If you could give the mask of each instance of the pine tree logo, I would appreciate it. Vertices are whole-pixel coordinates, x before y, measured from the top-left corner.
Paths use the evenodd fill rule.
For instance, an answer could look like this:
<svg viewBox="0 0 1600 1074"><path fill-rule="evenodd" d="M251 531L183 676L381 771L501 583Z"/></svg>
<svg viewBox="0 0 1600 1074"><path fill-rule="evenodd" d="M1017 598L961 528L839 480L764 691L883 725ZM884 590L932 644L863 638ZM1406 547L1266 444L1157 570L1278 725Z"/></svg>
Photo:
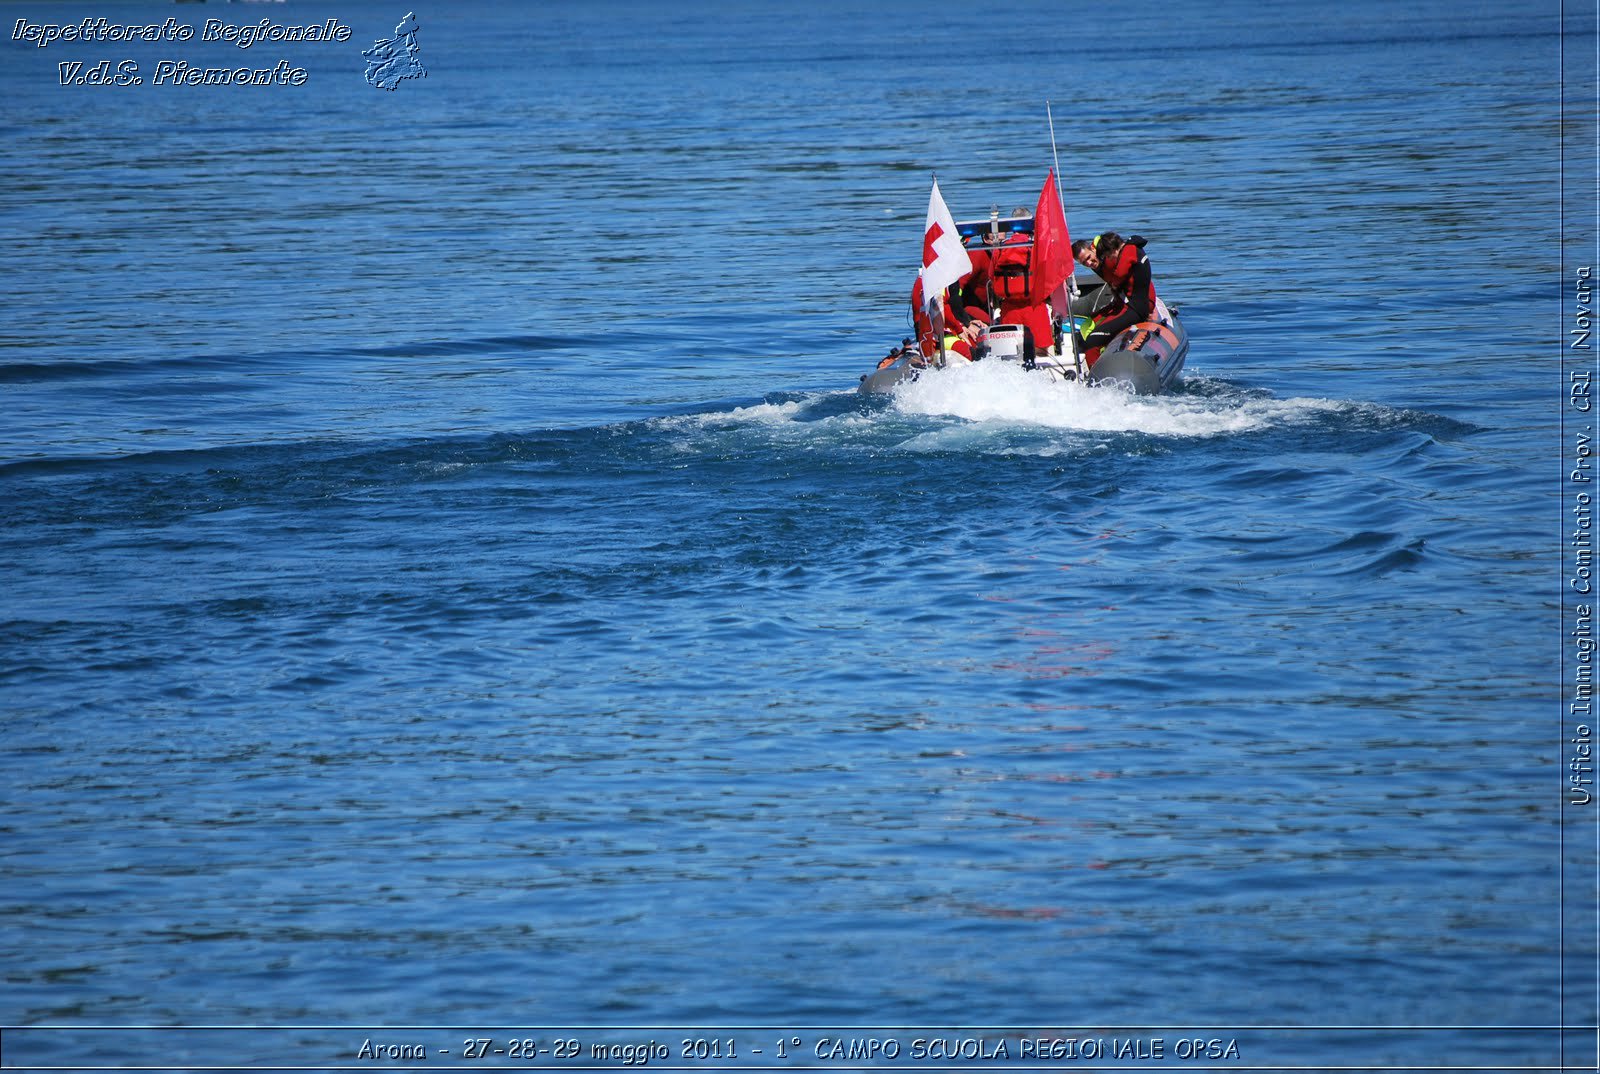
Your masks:
<svg viewBox="0 0 1600 1074"><path fill-rule="evenodd" d="M373 48L362 51L367 60L366 81L373 86L393 91L401 81L410 78L426 77L427 72L418 58L419 48L417 41L418 24L413 13L408 12L396 27L393 38L377 39Z"/></svg>

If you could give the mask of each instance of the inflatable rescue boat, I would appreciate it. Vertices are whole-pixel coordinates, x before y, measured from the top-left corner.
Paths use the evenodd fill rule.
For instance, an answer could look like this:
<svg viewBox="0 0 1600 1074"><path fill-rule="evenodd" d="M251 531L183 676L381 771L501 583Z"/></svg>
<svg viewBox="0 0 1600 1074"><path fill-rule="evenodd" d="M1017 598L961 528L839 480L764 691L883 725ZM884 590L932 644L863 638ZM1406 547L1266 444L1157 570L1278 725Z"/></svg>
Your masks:
<svg viewBox="0 0 1600 1074"><path fill-rule="evenodd" d="M972 346L970 358L951 350L927 355L909 338L883 358L872 372L861 376L858 391L865 394L884 393L931 370L982 361L1013 362L1057 381L1082 381L1090 385L1113 384L1143 396L1166 392L1177 381L1188 351L1188 336L1175 310L1159 302L1149 320L1133 325L1109 342L1092 364L1073 352L1065 335L1068 323L1080 327L1107 301L1109 286L1097 277L1088 277L1092 282L1074 287L1066 310L1051 309L1055 338L1041 344L1024 325L999 323L988 326ZM1026 232L1031 239L1033 218L1017 216L1000 222L993 216L987 220L957 223L964 244L973 249L983 249L986 234L992 244L996 235Z"/></svg>

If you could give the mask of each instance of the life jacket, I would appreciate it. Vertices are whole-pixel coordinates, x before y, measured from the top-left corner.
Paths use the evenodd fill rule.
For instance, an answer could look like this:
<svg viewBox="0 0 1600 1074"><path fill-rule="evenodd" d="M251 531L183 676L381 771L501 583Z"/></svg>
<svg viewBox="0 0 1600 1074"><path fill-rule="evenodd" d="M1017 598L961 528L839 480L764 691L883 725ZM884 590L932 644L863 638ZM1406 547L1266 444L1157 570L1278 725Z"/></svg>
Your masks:
<svg viewBox="0 0 1600 1074"><path fill-rule="evenodd" d="M1102 261L1101 266L1096 272L1104 279L1117 298L1116 310L1126 309L1131 297L1130 290L1134 267L1138 264L1149 260L1144 253L1145 240L1136 235L1124 245L1111 262ZM1157 297L1152 278L1149 287L1149 302L1152 310L1156 309Z"/></svg>
<svg viewBox="0 0 1600 1074"><path fill-rule="evenodd" d="M1024 303L1029 295L1031 280L1031 250L1026 244L1029 240L1028 236L1020 233L1008 239L993 256L991 271L991 287L996 303L1003 306Z"/></svg>

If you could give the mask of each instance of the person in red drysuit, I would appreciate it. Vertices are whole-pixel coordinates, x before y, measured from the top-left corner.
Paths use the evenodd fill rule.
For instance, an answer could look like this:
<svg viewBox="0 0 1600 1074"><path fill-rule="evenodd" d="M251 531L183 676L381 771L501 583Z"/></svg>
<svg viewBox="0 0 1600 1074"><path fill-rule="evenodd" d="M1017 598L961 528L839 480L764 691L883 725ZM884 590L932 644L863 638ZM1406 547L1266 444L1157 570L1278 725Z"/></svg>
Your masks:
<svg viewBox="0 0 1600 1074"><path fill-rule="evenodd" d="M992 289L999 308L998 323L1022 325L1027 328L1035 347L1041 352L1052 348L1055 343L1052 317L1047 304L1030 302L1032 235L1017 231L1003 242L992 258Z"/></svg>

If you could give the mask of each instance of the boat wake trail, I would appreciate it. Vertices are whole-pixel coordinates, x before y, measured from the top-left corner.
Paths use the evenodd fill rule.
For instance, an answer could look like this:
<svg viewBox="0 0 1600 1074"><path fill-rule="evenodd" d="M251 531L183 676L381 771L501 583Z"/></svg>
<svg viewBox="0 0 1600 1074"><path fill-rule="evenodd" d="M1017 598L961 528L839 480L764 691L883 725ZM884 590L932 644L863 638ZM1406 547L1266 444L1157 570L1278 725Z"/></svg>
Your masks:
<svg viewBox="0 0 1600 1074"><path fill-rule="evenodd" d="M1158 396L1138 396L1108 384L1091 387L1053 381L997 361L932 372L882 395L866 397L851 393L778 393L756 403L647 421L646 430L683 454L775 451L783 455L841 452L846 455L924 454L1068 456L1125 453L1139 455L1188 443L1197 445L1260 435L1287 434L1298 447L1331 437L1348 445L1350 436L1401 432L1447 436L1460 431L1448 418L1358 401L1310 397L1281 398L1222 380L1190 374L1178 389Z"/></svg>

